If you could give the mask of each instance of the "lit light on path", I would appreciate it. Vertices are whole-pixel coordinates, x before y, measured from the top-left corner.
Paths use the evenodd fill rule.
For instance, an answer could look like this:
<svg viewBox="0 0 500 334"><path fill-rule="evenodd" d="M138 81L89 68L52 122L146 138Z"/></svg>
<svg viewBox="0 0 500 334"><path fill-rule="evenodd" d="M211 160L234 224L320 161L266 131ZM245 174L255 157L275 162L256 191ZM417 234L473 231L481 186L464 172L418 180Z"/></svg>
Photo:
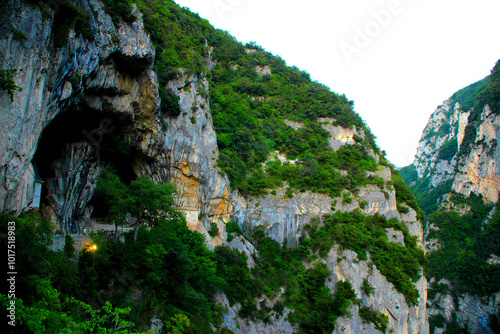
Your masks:
<svg viewBox="0 0 500 334"><path fill-rule="evenodd" d="M94 245L89 245L89 248L88 246L87 251L91 252L95 252L97 249L97 245L93 244Z"/></svg>

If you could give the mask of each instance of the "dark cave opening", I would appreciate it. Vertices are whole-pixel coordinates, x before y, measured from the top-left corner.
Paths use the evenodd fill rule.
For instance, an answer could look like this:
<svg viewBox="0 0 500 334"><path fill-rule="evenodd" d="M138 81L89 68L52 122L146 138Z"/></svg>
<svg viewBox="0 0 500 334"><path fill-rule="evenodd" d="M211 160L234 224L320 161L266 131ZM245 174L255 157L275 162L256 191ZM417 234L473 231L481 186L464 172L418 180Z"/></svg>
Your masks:
<svg viewBox="0 0 500 334"><path fill-rule="evenodd" d="M90 110L84 110L73 109L65 112L57 116L44 130L40 139L33 161L37 164L39 173L42 178L46 179L54 176L51 170L51 163L61 157L61 153L67 144L85 142L95 147L96 156L104 165L108 165L115 169L119 175L129 182L135 178L135 174L131 167L130 158L134 156L132 148L126 142L125 135L132 124L130 119L117 114L98 112Z"/></svg>
<svg viewBox="0 0 500 334"><path fill-rule="evenodd" d="M74 146L73 150L85 150L86 159L92 162L92 166L97 166L114 169L119 177L128 184L137 177L133 167L138 155L137 151L128 143L126 138L131 128L133 123L129 115L99 112L93 110L74 108L60 114L43 130L32 164L36 167L38 176L45 181L58 177L61 178L61 172L57 173L55 169L57 164L64 164L68 165L67 175L62 176L72 180L72 170L70 160L73 157L68 155L68 146ZM107 212L107 208L103 205L103 200L92 196L89 202L83 205L92 205L94 210L93 215L101 216ZM60 197L65 194L50 194L55 191L47 187L42 188L42 195L40 203L41 207L50 205L51 196L57 195ZM81 207L70 219L74 222L80 220L82 213Z"/></svg>

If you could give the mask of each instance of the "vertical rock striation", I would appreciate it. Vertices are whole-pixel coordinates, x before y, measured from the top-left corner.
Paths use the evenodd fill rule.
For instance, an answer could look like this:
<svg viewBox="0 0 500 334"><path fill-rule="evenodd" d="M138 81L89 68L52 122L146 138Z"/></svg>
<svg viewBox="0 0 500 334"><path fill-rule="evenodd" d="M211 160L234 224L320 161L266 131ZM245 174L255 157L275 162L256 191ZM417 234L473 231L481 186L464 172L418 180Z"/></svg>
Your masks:
<svg viewBox="0 0 500 334"><path fill-rule="evenodd" d="M127 127L133 126L137 131L145 129L149 131L159 104L158 87L153 67L154 49L144 28L141 18L132 23L120 22L117 28L104 10L101 3L94 0L82 2L83 9L91 16L90 24L95 41L89 41L73 31L69 31L68 44L57 49L50 37L53 17L42 17L42 11L36 6L28 6L17 0L8 0L1 4L2 29L7 30L10 23L27 35L26 39L15 39L13 33L2 34L0 41L2 67L18 70L13 79L22 91L16 92L12 104L6 91L0 91L0 103L4 106L0 123L2 134L7 139L1 141L0 174L2 181L0 188L0 210L18 214L30 206L33 194L34 176L33 164L38 164L38 170L46 182L43 204L49 215L60 224L61 229L74 231L94 190L98 176L106 158L101 156L101 149L110 134L119 135ZM126 70L127 64L134 64L133 72Z"/></svg>
<svg viewBox="0 0 500 334"><path fill-rule="evenodd" d="M487 104L481 113L479 123L472 147L469 154L460 161L452 189L456 192L468 196L472 193L483 196L488 202L498 202L500 189L500 147L497 142L500 138L500 119L499 115L494 113Z"/></svg>
<svg viewBox="0 0 500 334"><path fill-rule="evenodd" d="M471 114L471 110L463 110L458 101L453 107L450 98L433 113L422 135L414 162L414 166L420 179L429 178L431 186L436 187L448 180L453 180L452 190L467 196L472 193L483 196L487 201L497 202L499 198L500 184L500 149L497 144L500 134L500 120L498 115L486 104L482 110L476 130L466 144L471 147L467 150L462 147L466 129L469 124L468 118ZM465 152L465 156L461 156L460 152Z"/></svg>

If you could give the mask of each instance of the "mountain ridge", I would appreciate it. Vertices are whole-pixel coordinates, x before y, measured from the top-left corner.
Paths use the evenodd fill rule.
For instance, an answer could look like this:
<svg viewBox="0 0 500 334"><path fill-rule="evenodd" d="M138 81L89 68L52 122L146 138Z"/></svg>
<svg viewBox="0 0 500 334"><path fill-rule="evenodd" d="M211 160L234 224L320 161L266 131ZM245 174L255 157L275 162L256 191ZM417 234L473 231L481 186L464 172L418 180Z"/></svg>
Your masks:
<svg viewBox="0 0 500 334"><path fill-rule="evenodd" d="M21 243L27 252L22 283L35 291L52 291L58 306L49 319L78 320L80 315L61 301L62 296L74 296L104 312L107 300L118 308L130 307L130 316L142 332L159 327L167 331L178 325L188 332L270 332L276 326L285 332L350 331L357 334L393 331L397 333L427 333L426 306L426 279L422 275L423 256L421 215L411 192L377 147L366 123L354 112L352 101L311 80L309 76L252 44L243 46L228 34L212 29L206 21L168 1L112 1L83 0L60 6L60 12L31 1L10 0L2 4L2 29L10 32L0 39L2 65L17 70L4 78L22 90L12 90L7 86L0 90L0 103L7 108L2 116L2 130L8 140L2 141L0 211L22 216L2 218L2 222L16 221L24 233L34 226L44 227L49 217L59 234L77 234L101 220L137 227L134 232L121 236L121 241L98 234L92 236L97 252L83 250L73 259L70 238L59 244L63 252L49 252L38 239ZM160 190L156 187L169 182L177 187L165 220L147 219L152 207L139 214L122 206L122 202L147 206ZM39 177L44 180L39 213L28 213L34 195L34 185ZM21 295L27 306L45 312L46 294L37 293L32 296ZM50 260L45 272L32 258L42 253ZM154 193L141 202L136 198L142 190ZM26 38L8 29L13 24ZM121 277L129 283L122 286L115 281ZM49 227L40 235L53 235Z"/></svg>

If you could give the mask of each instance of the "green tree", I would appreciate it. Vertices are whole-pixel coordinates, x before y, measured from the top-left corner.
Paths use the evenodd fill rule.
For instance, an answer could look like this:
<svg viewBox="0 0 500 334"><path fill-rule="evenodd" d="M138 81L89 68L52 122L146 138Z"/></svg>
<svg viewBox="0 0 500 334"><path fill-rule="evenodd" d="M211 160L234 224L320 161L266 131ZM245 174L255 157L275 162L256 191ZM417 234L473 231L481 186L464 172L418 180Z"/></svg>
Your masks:
<svg viewBox="0 0 500 334"><path fill-rule="evenodd" d="M179 216L179 213L173 209L174 201L175 186L167 183L159 184L154 183L149 176L143 175L131 182L130 186L126 186L113 171L109 170L104 172L98 183L97 192L104 196L106 202L108 207L108 217L115 225L115 230L120 225L125 224L127 214L130 214L132 218L132 224L135 228L134 242L137 238L138 229L142 226L156 226L161 219L172 219Z"/></svg>
<svg viewBox="0 0 500 334"><path fill-rule="evenodd" d="M176 315L170 318L170 320L165 323L165 327L166 333L171 334L182 334L188 332L189 329L191 325L191 323L189 319L186 315L180 314L176 314Z"/></svg>
<svg viewBox="0 0 500 334"><path fill-rule="evenodd" d="M75 242L71 235L67 234L65 237L65 242L64 251L69 258L70 256L70 258L74 256L75 248L74 246Z"/></svg>
<svg viewBox="0 0 500 334"><path fill-rule="evenodd" d="M179 218L180 213L174 210L174 200L175 186L168 183L157 184L153 182L149 176L143 175L136 180L131 182L129 190L131 201L128 209L135 221L134 223L135 227L134 242L137 238L137 234L139 227L143 225L152 227L157 225L161 219L171 220L175 218Z"/></svg>
<svg viewBox="0 0 500 334"><path fill-rule="evenodd" d="M94 333L103 334L114 333L118 334L141 333L133 329L134 323L124 319L130 312L131 308L113 308L110 302L106 302L102 309L96 309L90 305L72 297L63 298L60 292L52 286L52 282L47 278L42 278L35 275L30 277L36 288L36 302L28 306L22 299L17 298L13 299L9 299L6 295L0 294L0 304L8 308L13 301L16 308L16 315L15 324L23 329L39 334L51 334ZM156 332L152 330L147 332L148 334Z"/></svg>
<svg viewBox="0 0 500 334"><path fill-rule="evenodd" d="M132 202L128 188L119 178L114 172L113 170L105 170L99 179L97 188L96 189L96 194L104 197L105 204L107 205L108 211L106 218L107 220L115 225L115 232L116 240L118 240L118 226L123 226L126 221L126 215Z"/></svg>

